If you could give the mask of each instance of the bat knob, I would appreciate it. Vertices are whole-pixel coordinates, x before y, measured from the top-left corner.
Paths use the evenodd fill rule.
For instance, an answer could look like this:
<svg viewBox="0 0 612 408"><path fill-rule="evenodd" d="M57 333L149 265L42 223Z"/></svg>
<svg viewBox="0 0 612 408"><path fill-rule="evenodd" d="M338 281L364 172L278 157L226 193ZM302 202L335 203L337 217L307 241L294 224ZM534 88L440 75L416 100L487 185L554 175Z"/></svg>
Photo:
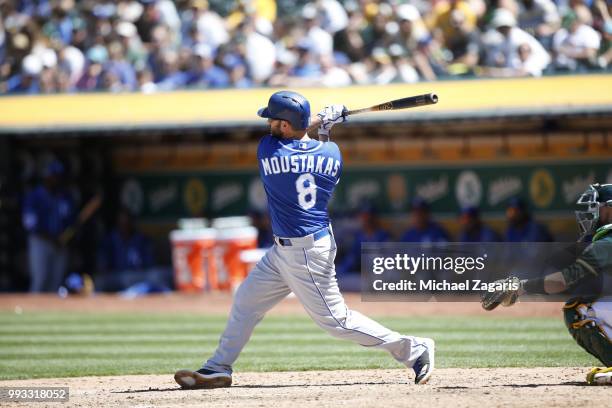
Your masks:
<svg viewBox="0 0 612 408"><path fill-rule="evenodd" d="M437 94L433 93L430 93L428 96L429 100L431 104L436 104L438 102L438 98Z"/></svg>

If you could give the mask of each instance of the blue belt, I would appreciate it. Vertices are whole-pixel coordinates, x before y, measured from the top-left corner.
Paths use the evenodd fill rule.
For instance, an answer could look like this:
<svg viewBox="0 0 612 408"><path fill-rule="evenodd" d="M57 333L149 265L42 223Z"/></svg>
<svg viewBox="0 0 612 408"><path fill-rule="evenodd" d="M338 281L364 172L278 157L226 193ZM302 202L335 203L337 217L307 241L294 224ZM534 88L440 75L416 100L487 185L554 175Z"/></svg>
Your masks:
<svg viewBox="0 0 612 408"><path fill-rule="evenodd" d="M315 242L320 239L330 235L330 233L329 228L325 228L318 231L313 234L313 242ZM282 246L293 246L293 244L291 240L291 238L284 238L276 237L276 241ZM300 237L303 238L305 237Z"/></svg>

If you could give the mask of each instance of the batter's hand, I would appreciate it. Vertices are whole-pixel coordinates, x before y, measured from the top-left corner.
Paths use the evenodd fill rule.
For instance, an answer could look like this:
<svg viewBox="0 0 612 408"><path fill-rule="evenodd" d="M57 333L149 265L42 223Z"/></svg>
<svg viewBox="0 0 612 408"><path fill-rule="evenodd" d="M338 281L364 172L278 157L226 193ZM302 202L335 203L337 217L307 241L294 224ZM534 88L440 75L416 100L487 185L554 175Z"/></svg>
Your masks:
<svg viewBox="0 0 612 408"><path fill-rule="evenodd" d="M332 105L326 107L317 114L321 122L321 123L318 129L318 133L319 137L328 140L330 131L333 126L338 123L342 123L346 121L347 117L348 109L343 105L338 104Z"/></svg>
<svg viewBox="0 0 612 408"><path fill-rule="evenodd" d="M521 282L516 276L510 276L510 277L493 282L493 284L500 289L492 292L484 292L481 297L481 305L485 310L489 311L494 309L501 304L504 306L512 306L517 300L521 290Z"/></svg>

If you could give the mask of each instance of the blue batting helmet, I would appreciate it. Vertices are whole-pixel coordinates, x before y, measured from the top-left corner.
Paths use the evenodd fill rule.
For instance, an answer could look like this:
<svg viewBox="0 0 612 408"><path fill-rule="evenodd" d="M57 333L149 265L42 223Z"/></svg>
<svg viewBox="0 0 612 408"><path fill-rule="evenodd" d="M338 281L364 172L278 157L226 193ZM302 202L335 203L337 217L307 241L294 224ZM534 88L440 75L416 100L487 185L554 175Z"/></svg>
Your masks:
<svg viewBox="0 0 612 408"><path fill-rule="evenodd" d="M308 128L310 121L310 105L307 99L303 96L295 92L287 91L280 91L273 94L270 98L267 107L258 110L258 116L266 118L287 120L295 130L302 130Z"/></svg>

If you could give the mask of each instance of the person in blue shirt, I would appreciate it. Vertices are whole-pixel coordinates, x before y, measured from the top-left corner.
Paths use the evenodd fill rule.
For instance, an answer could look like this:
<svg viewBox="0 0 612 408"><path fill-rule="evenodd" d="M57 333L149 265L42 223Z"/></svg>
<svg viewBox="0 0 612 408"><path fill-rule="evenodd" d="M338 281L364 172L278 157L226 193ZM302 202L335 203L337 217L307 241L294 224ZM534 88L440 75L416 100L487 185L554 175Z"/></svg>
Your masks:
<svg viewBox="0 0 612 408"><path fill-rule="evenodd" d="M43 25L42 30L48 37L60 40L64 45L71 43L73 32L73 20L62 7L53 7L51 13L49 20Z"/></svg>
<svg viewBox="0 0 612 408"><path fill-rule="evenodd" d="M553 239L546 226L535 221L532 217L524 200L517 198L512 198L506 210L506 216L508 224L505 237L505 242L552 242Z"/></svg>
<svg viewBox="0 0 612 408"><path fill-rule="evenodd" d="M42 60L37 56L30 54L23 59L20 72L13 75L6 81L6 92L10 93L33 94L40 93L41 89L41 81L40 76L43 69Z"/></svg>
<svg viewBox="0 0 612 408"><path fill-rule="evenodd" d="M253 81L248 77L248 73L247 68L245 64L238 63L230 68L229 76L232 88L249 88L253 87Z"/></svg>
<svg viewBox="0 0 612 408"><path fill-rule="evenodd" d="M27 193L24 198L22 214L22 221L28 237L28 257L30 277L30 292L36 293L57 291L63 280L68 264L68 250L60 240L60 235L75 221L75 207L72 199L62 185L62 178L64 174L64 166L58 161L53 161L46 168L43 174L44 182Z"/></svg>
<svg viewBox="0 0 612 408"><path fill-rule="evenodd" d="M360 228L355 232L352 245L342 261L337 268L337 274L340 276L350 273L359 273L361 269L360 267L361 261L361 244L364 242L372 242L377 243L389 241L389 235L380 225L377 209L372 205L365 204L361 206L357 215Z"/></svg>
<svg viewBox="0 0 612 408"><path fill-rule="evenodd" d="M410 221L410 227L404 233L401 238L401 242L432 243L440 243L449 242L449 235L442 227L431 219L431 213L429 203L423 199L416 197L411 204Z"/></svg>
<svg viewBox="0 0 612 408"><path fill-rule="evenodd" d="M11 77L7 82L7 93L18 94L36 94L40 93L40 80L38 76L34 76L25 74L18 74Z"/></svg>
<svg viewBox="0 0 612 408"><path fill-rule="evenodd" d="M154 264L152 246L150 240L136 229L130 211L123 208L118 214L116 227L106 236L100 248L98 262L99 273L95 282L96 289L100 291L117 291L122 290L139 281L147 280L147 274Z"/></svg>
<svg viewBox="0 0 612 408"><path fill-rule="evenodd" d="M287 90L273 93L268 102L268 106L259 110L257 115L268 119L270 132L261 139L257 151L259 170L266 194L275 244L256 265L236 291L228 322L213 356L207 360L199 370L178 370L173 379L184 388L213 388L230 386L232 382L232 367L258 323L271 308L293 292L315 323L331 335L368 347L378 348L389 352L394 359L414 371L416 385L428 382L434 368L434 340L404 335L392 331L358 312L348 308L338 287L334 263L337 249L327 208L331 196L342 175L343 163L339 147L329 139L331 126L346 121L347 109L342 105L327 106L317 116L319 140L311 139L306 131L311 125L310 104L302 95Z"/></svg>
<svg viewBox="0 0 612 408"><path fill-rule="evenodd" d="M185 86L190 78L190 74L184 70L180 65L178 53L171 51L167 51L161 55L161 61L156 81L157 89L161 91L168 91L177 89Z"/></svg>
<svg viewBox="0 0 612 408"><path fill-rule="evenodd" d="M124 90L135 90L137 86L136 72L131 64L125 59L125 50L123 46L120 42L113 42L108 47L110 56L110 60L104 64L104 72L110 72L117 77L121 85Z"/></svg>
<svg viewBox="0 0 612 408"><path fill-rule="evenodd" d="M193 86L211 88L223 88L229 86L230 79L229 76L225 70L214 63L214 52L211 47L205 44L199 44L194 51L194 55L193 66L190 72L190 77L188 81L188 85Z"/></svg>
<svg viewBox="0 0 612 408"><path fill-rule="evenodd" d="M295 66L291 69L290 74L293 76L301 78L312 78L319 77L321 73L320 65L317 63L312 51L312 47L308 40L304 40L297 44L298 60Z"/></svg>
<svg viewBox="0 0 612 408"><path fill-rule="evenodd" d="M460 216L461 229L458 238L458 242L499 242L500 238L496 232L481 221L479 208L473 206L462 208Z"/></svg>

